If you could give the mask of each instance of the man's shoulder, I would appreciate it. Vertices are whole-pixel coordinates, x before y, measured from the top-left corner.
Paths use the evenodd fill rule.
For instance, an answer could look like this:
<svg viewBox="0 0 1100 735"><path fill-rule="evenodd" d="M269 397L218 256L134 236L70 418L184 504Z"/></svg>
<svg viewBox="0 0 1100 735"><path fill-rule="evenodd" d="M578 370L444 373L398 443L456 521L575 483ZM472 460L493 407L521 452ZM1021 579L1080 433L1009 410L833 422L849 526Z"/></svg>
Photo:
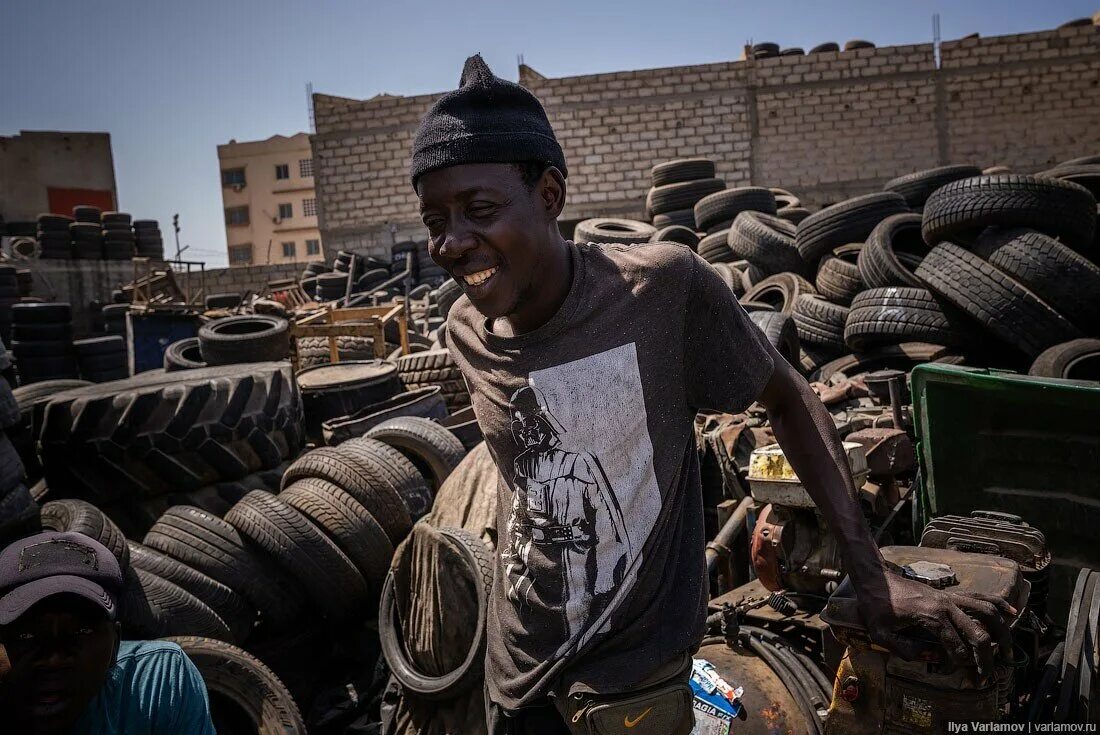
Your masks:
<svg viewBox="0 0 1100 735"><path fill-rule="evenodd" d="M659 279L663 282L673 282L691 277L695 255L687 245L664 241L628 245L592 243L578 246L591 261L602 261L614 269L623 277L633 280Z"/></svg>
<svg viewBox="0 0 1100 735"><path fill-rule="evenodd" d="M170 641L156 640L132 640L120 642L117 659L120 663L124 661L152 659L161 660L180 660L186 656L179 644Z"/></svg>
<svg viewBox="0 0 1100 735"><path fill-rule="evenodd" d="M189 668L187 655L178 644L169 641L149 640L121 642L116 660L117 675L131 686L141 686L153 680L171 679L175 680L185 675Z"/></svg>

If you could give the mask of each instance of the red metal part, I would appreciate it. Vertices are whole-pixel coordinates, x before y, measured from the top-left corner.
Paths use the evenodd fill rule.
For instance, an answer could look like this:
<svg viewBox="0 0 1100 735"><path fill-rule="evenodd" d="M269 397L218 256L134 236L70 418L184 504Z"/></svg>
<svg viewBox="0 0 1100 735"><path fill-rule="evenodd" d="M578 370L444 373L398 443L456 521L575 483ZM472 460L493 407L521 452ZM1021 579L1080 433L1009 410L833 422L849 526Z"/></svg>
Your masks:
<svg viewBox="0 0 1100 735"><path fill-rule="evenodd" d="M769 503L763 510L756 520L751 545L751 558L758 579L769 591L779 591L783 589L781 561L781 540L782 526L769 522L774 507Z"/></svg>

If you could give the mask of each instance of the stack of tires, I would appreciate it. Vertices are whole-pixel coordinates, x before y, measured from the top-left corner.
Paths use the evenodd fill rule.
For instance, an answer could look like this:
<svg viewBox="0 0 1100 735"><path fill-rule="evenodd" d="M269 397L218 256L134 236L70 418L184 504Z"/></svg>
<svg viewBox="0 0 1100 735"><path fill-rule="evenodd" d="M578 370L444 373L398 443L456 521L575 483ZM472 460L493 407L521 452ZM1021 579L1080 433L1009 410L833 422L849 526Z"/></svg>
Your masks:
<svg viewBox="0 0 1100 735"><path fill-rule="evenodd" d="M331 271L323 261L314 261L307 263L302 273L299 281L300 286L308 298L316 298L317 294L318 277Z"/></svg>
<svg viewBox="0 0 1100 735"><path fill-rule="evenodd" d="M651 170L652 187L646 196L646 212L653 225L659 230L672 225L678 225L691 228L696 227L694 207L702 198L725 189L725 182L715 177L715 165L713 161L701 158L673 160L655 165Z"/></svg>
<svg viewBox="0 0 1100 735"><path fill-rule="evenodd" d="M116 303L104 305L101 311L102 327L102 331L109 335L117 335L125 338L127 334L127 315L130 309L130 305L125 303Z"/></svg>
<svg viewBox="0 0 1100 735"><path fill-rule="evenodd" d="M103 212L102 217L103 255L106 260L129 260L135 255L135 237L130 214L121 212Z"/></svg>
<svg viewBox="0 0 1100 735"><path fill-rule="evenodd" d="M705 234L699 242L697 250L702 258L711 263L731 263L748 258L733 248L749 235L757 235L757 230L766 230L778 228L793 229L790 223L776 218L777 202L772 190L762 187L739 187L721 191L703 198L694 207L697 231Z"/></svg>
<svg viewBox="0 0 1100 735"><path fill-rule="evenodd" d="M12 328L12 308L20 299L22 295L22 282L16 268L12 266L0 265L0 341L10 345Z"/></svg>
<svg viewBox="0 0 1100 735"><path fill-rule="evenodd" d="M334 301L343 298L348 292L348 286L349 274L346 272L335 271L330 273L324 273L317 276L316 281L316 299L320 302L325 302Z"/></svg>
<svg viewBox="0 0 1100 735"><path fill-rule="evenodd" d="M102 212L100 208L88 205L78 205L73 208L74 221L69 227L73 250L73 257L77 259L92 260L102 259L104 254L103 248L104 236L102 221Z"/></svg>
<svg viewBox="0 0 1100 735"><path fill-rule="evenodd" d="M15 357L15 363L21 385L54 379L77 378L77 368L72 338L71 308L68 303L19 303L12 306L12 351Z"/></svg>
<svg viewBox="0 0 1100 735"><path fill-rule="evenodd" d="M33 289L33 275L30 269L21 268L16 271L18 289L20 297L24 297L31 296Z"/></svg>
<svg viewBox="0 0 1100 735"><path fill-rule="evenodd" d="M99 541L115 555L125 581L118 612L123 636L129 639L167 638L181 646L198 669L211 696L211 711L217 731L304 734L307 730L294 697L278 677L258 659L232 643L250 639L254 628L260 623L254 600L262 599L275 614L264 617L263 625L302 601L278 602L278 597L298 590L277 588L285 579L242 539L230 524L196 507L178 506L171 509L142 543L127 540L118 526L98 508L84 501L68 499L48 502L35 512L45 529L81 533Z"/></svg>
<svg viewBox="0 0 1100 735"><path fill-rule="evenodd" d="M37 218L37 229L35 234L40 248L40 257L44 259L59 259L68 260L72 258L72 238L70 234L70 225L75 222L71 217L52 214L40 214Z"/></svg>
<svg viewBox="0 0 1100 735"><path fill-rule="evenodd" d="M158 260L164 260L163 240L158 221L154 220L133 220L133 226L135 251L137 256Z"/></svg>
<svg viewBox="0 0 1100 735"><path fill-rule="evenodd" d="M94 383L102 383L126 378L130 376L128 354L126 342L122 336L114 335L77 340L73 343L81 378Z"/></svg>

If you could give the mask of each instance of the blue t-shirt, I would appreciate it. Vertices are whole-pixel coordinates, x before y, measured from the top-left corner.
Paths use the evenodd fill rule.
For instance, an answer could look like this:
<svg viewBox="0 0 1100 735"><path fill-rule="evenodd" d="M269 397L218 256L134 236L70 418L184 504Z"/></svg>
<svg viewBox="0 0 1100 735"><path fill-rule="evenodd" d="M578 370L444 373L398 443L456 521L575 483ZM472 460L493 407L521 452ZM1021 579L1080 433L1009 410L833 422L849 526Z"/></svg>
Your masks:
<svg viewBox="0 0 1100 735"><path fill-rule="evenodd" d="M108 672L105 683L73 730L73 735L215 735L210 713L206 687L196 667L177 644L163 641L124 641L120 645L116 663Z"/></svg>

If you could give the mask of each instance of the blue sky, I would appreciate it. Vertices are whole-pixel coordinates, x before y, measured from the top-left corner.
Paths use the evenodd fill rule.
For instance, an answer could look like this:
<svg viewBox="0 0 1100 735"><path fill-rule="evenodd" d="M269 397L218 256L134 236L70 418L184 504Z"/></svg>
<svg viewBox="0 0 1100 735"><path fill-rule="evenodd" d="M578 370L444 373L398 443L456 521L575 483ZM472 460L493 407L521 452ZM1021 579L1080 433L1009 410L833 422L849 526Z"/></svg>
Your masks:
<svg viewBox="0 0 1100 735"><path fill-rule="evenodd" d="M219 266L226 262L216 147L232 138L243 141L308 130L305 83L324 93L363 99L382 92L409 95L453 88L466 55L480 51L499 76L516 79L518 55L536 70L550 77L737 59L744 42L769 40L807 48L824 41L864 38L881 45L930 41L933 13L939 13L944 40L975 32L988 36L1044 29L1100 10L1098 0L909 2L890 0L847 0L843 2L706 0L608 2L572 0L540 3L438 0L367 0L267 2L257 0L112 2L108 0L4 0L0 5L0 70L0 136L27 130L107 131L111 134L121 208L143 218L158 218L167 232L172 214L178 211L189 255Z"/></svg>

